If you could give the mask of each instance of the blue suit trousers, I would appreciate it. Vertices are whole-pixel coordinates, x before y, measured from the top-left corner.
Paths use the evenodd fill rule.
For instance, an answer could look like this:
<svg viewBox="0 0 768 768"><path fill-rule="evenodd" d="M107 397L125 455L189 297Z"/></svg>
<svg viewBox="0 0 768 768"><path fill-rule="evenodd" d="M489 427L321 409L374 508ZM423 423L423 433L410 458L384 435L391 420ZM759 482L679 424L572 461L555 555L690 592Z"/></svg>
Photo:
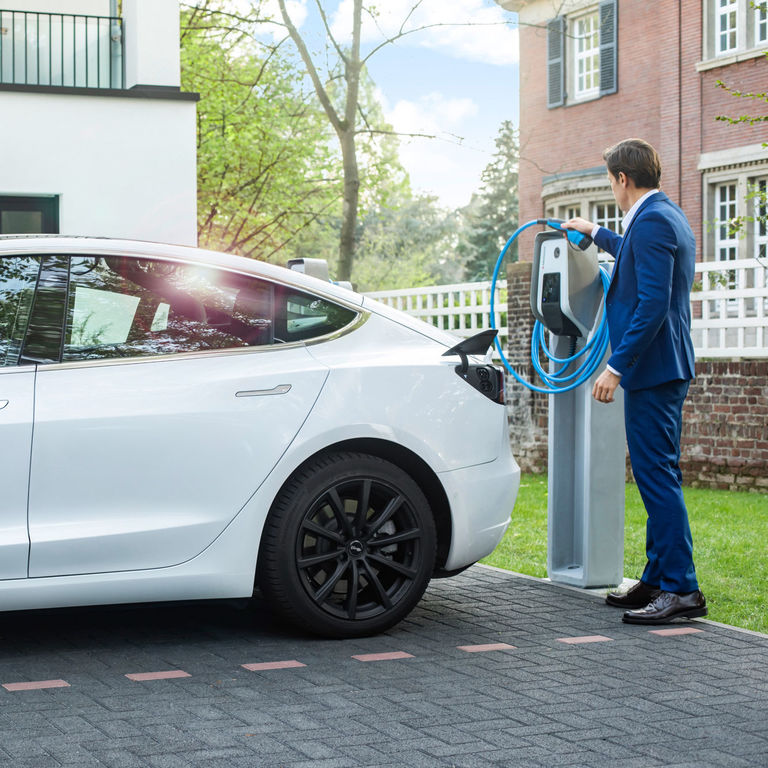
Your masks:
<svg viewBox="0 0 768 768"><path fill-rule="evenodd" d="M692 538L682 490L682 476L679 466L683 403L689 387L689 381L676 380L645 389L625 390L624 397L626 436L634 476L648 515L646 531L647 564L641 580L650 586L677 593L687 593L698 589L692 551Z"/></svg>

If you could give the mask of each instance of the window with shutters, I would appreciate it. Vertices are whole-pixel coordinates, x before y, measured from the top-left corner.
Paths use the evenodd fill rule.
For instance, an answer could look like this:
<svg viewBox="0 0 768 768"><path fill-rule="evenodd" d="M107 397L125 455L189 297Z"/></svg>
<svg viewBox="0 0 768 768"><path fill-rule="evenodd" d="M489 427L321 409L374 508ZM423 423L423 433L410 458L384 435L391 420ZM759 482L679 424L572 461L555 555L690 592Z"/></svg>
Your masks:
<svg viewBox="0 0 768 768"><path fill-rule="evenodd" d="M552 108L593 99L616 92L618 87L617 66L617 43L618 37L617 14L617 0L602 0L598 3L586 5L577 12L552 19L547 23L547 71L548 107Z"/></svg>

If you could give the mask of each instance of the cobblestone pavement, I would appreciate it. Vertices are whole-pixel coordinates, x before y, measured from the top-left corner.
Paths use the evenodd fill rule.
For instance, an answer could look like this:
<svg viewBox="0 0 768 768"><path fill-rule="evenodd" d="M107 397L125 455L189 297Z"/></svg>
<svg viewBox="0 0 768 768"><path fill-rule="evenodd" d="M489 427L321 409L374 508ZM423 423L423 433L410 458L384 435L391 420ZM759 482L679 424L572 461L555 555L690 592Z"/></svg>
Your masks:
<svg viewBox="0 0 768 768"><path fill-rule="evenodd" d="M364 766L553 766L622 768L768 766L768 638L700 621L673 625L663 634L620 623L620 611L604 605L599 598L547 583L478 566L453 579L433 581L422 603L405 622L384 635L358 640L330 641L302 636L278 623L258 604L212 603L0 614L0 766L39 768L59 766L134 768L242 767L337 768Z"/></svg>

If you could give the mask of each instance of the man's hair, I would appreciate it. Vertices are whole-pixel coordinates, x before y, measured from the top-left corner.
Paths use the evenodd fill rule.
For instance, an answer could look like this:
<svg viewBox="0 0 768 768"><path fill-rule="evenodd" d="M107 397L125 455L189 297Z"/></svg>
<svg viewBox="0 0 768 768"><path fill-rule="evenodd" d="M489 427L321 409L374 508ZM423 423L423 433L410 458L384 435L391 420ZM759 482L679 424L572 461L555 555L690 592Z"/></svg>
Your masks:
<svg viewBox="0 0 768 768"><path fill-rule="evenodd" d="M659 186L661 175L661 163L657 151L647 142L641 139L631 138L620 142L604 151L603 156L608 169L614 178L618 179L619 173L622 172L634 182L635 186L639 188L654 189Z"/></svg>

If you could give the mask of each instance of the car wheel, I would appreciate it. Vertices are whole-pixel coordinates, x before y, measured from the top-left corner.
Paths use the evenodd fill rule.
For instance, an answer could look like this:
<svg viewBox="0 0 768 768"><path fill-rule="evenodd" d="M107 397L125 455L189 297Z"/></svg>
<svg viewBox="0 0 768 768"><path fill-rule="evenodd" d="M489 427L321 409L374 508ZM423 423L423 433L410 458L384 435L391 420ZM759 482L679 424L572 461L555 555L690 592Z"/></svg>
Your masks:
<svg viewBox="0 0 768 768"><path fill-rule="evenodd" d="M349 637L373 634L386 630L406 616L423 595L434 568L436 537L433 516L426 498L413 479L400 468L383 459L365 454L341 452L318 458L300 470L283 489L271 508L263 533L258 562L258 580L265 597L279 612L301 627L326 636Z"/></svg>

